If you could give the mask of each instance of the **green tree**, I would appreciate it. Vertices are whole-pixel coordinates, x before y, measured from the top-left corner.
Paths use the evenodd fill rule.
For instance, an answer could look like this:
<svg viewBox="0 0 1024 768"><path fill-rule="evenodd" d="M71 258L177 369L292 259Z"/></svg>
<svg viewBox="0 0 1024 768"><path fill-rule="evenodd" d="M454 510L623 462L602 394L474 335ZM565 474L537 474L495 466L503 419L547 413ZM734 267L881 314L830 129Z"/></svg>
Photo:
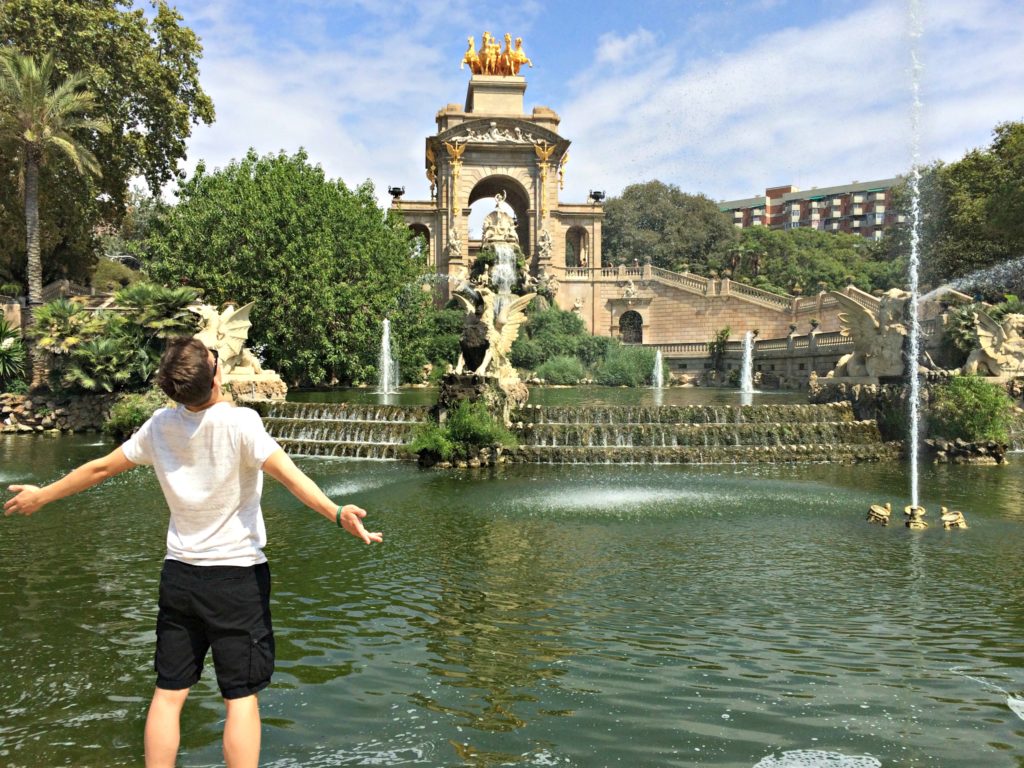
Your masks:
<svg viewBox="0 0 1024 768"><path fill-rule="evenodd" d="M151 252L150 274L167 284L185 284L204 289L206 301L257 302L250 339L264 344L268 365L293 384L371 381L375 376L384 316L390 319L404 377L417 377L427 359L431 296L418 282L427 269L423 257L413 250L410 231L396 215L380 210L369 182L351 190L342 182L327 179L320 167L309 164L306 153L259 156L252 150L244 158L210 174L201 162L194 176L182 184L178 202L156 224L146 246Z"/></svg>
<svg viewBox="0 0 1024 768"><path fill-rule="evenodd" d="M709 260L711 267L720 270L730 269L732 278L776 293L790 293L796 285L807 291L817 291L822 283L829 290L842 288L849 282L866 291L902 286L905 282L906 260L889 252L858 235L823 232L807 228L788 230L774 230L762 227L744 229L735 244L718 250Z"/></svg>
<svg viewBox="0 0 1024 768"><path fill-rule="evenodd" d="M735 239L734 227L714 202L705 196L683 193L678 187L657 181L626 186L620 197L609 199L605 205L605 218L602 230L602 250L605 263L631 263L634 259L642 263L648 260L656 266L679 271L685 265L696 272L706 266L709 255Z"/></svg>
<svg viewBox="0 0 1024 768"><path fill-rule="evenodd" d="M1008 289L1018 293L1024 290L1024 272L1016 261L1024 251L1024 153L1024 122L1012 122L997 126L990 147L970 151L961 159L952 163L936 162L922 169L920 184L922 281L933 288L1012 261L1018 266L1002 271L989 281L983 277L958 286L967 293L979 293L987 299L998 300ZM897 205L904 214L910 214L911 198L909 186L905 184L897 192ZM909 231L904 230L891 239L890 247L909 253Z"/></svg>
<svg viewBox="0 0 1024 768"><path fill-rule="evenodd" d="M55 86L53 58L45 55L41 61L7 50L0 57L0 135L17 148L22 165L27 264L28 312L30 325L34 308L42 303L42 268L39 215L39 169L51 155L58 153L73 163L78 173L100 175L98 162L92 153L79 139L80 134L95 135L111 131L107 123L89 116L95 105L93 94L84 88L85 76L73 74ZM33 384L40 383L45 372L44 362L33 354Z"/></svg>
<svg viewBox="0 0 1024 768"><path fill-rule="evenodd" d="M95 99L94 115L110 124L112 130L89 141L103 176L83 185L70 163L50 163L41 170L39 181L41 207L40 234L45 280L63 277L85 280L91 272L98 245L94 232L98 223L117 223L123 211L131 179L142 175L151 190L158 190L176 177L193 125L214 121L213 103L199 85L198 61L203 50L192 30L182 24L182 17L163 0L155 0L152 11L134 7L134 0L5 0L0 3L0 45L26 54L51 53L57 77L80 74ZM24 280L25 256L22 240L10 237L26 227L18 187L18 168L14 156L0 150L0 277Z"/></svg>

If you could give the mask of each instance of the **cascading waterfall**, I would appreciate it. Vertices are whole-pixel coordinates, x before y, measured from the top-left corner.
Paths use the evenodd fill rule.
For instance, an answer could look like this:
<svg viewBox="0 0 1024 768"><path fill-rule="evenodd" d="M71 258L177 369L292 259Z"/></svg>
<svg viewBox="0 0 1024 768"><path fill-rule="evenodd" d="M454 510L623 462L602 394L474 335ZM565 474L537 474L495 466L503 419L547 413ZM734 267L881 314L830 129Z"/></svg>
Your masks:
<svg viewBox="0 0 1024 768"><path fill-rule="evenodd" d="M663 376L663 359L661 349L656 350L654 365L652 375L652 386L656 389L662 389L664 385Z"/></svg>
<svg viewBox="0 0 1024 768"><path fill-rule="evenodd" d="M919 477L918 468L920 413L920 382L919 369L921 329L918 315L919 297L920 222L921 218L920 201L920 116L921 112L920 83L922 68L918 52L922 30L922 25L919 0L910 0L910 27L912 71L911 88L911 130L912 148L910 181L911 203L911 228L909 268L909 296L910 342L908 369L910 395L909 400L909 425L911 492L911 504L916 507L919 500Z"/></svg>
<svg viewBox="0 0 1024 768"><path fill-rule="evenodd" d="M498 259L491 272L491 282L498 296L495 306L495 312L498 316L511 297L512 289L516 281L516 259L514 247L507 243L495 243L493 246Z"/></svg>
<svg viewBox="0 0 1024 768"><path fill-rule="evenodd" d="M378 367L379 380L377 394L393 394L399 391L399 367L394 355L394 350L391 338L390 320L386 317L383 321L383 329Z"/></svg>
<svg viewBox="0 0 1024 768"><path fill-rule="evenodd" d="M752 363L753 351L753 331L747 331L744 337L743 346L743 353L740 383L741 394L753 394L754 390L753 383Z"/></svg>

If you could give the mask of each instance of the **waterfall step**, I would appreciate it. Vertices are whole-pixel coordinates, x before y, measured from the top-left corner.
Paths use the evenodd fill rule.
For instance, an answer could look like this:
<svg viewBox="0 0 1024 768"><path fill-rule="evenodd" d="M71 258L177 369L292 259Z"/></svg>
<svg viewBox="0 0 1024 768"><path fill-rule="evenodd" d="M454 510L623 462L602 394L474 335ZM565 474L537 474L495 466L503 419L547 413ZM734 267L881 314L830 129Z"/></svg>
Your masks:
<svg viewBox="0 0 1024 768"><path fill-rule="evenodd" d="M280 418L337 421L363 421L405 423L418 423L427 419L429 409L425 406L402 406L344 403L286 402L245 403L255 409L265 418Z"/></svg>
<svg viewBox="0 0 1024 768"><path fill-rule="evenodd" d="M837 403L798 405L742 405L642 406L610 406L606 407L584 406L527 406L513 413L513 421L528 424L723 424L752 423L830 423L855 421L852 407L849 402Z"/></svg>
<svg viewBox="0 0 1024 768"><path fill-rule="evenodd" d="M877 443L872 445L851 445L817 444L769 446L667 447L653 447L631 448L521 446L505 453L512 461L524 463L575 464L717 464L812 463L819 462L842 463L872 462L896 460L902 455L900 445L892 443Z"/></svg>
<svg viewBox="0 0 1024 768"><path fill-rule="evenodd" d="M879 443L881 438L875 421L850 422L833 422L672 424L526 424L518 433L523 447L550 447L647 448L752 446L767 447L797 444L868 445Z"/></svg>
<svg viewBox="0 0 1024 768"><path fill-rule="evenodd" d="M278 438L278 442L283 450L291 456L309 456L338 457L373 459L386 459L415 458L406 455L405 443L375 444L359 442L350 442L331 440L309 440Z"/></svg>

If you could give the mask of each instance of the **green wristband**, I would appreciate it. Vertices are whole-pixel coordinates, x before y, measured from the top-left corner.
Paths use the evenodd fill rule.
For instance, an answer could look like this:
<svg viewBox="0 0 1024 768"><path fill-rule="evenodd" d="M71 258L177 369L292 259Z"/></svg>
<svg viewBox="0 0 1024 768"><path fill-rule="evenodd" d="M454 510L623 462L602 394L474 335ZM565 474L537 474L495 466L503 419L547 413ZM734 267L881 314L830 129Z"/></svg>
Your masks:
<svg viewBox="0 0 1024 768"><path fill-rule="evenodd" d="M340 529L343 527L341 521L342 507L338 506L336 513L336 523Z"/></svg>

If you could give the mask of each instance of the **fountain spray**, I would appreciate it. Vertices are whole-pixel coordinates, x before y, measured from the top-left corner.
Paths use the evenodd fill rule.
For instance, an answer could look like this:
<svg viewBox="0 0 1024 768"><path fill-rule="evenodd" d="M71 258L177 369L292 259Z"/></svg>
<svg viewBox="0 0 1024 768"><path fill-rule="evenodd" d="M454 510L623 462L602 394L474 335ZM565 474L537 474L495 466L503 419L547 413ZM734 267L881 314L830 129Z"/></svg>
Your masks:
<svg viewBox="0 0 1024 768"><path fill-rule="evenodd" d="M910 444L911 506L918 507L919 491L918 462L920 418L920 386L919 367L921 331L918 313L919 299L920 225L921 221L920 198L920 118L921 114L920 81L922 66L919 56L919 46L922 33L919 0L910 0L910 30L912 67L911 92L911 127L912 149L910 182L911 200L911 245L909 263L909 285L910 345L908 367L910 394L910 419L909 436Z"/></svg>

